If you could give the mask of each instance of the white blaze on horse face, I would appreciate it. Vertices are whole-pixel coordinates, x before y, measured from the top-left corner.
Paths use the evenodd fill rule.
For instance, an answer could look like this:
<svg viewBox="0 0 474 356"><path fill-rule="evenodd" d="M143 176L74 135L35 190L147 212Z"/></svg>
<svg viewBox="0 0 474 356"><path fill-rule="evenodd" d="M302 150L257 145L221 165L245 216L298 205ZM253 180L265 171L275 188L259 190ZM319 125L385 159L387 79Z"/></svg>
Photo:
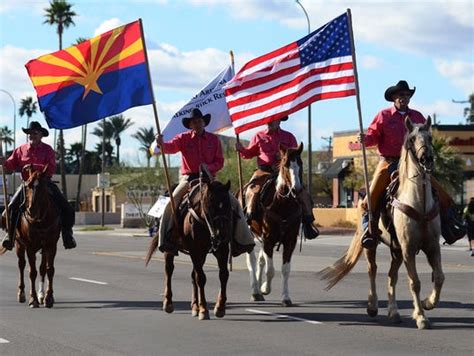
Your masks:
<svg viewBox="0 0 474 356"><path fill-rule="evenodd" d="M302 187L299 174L300 172L300 168L296 160L292 160L294 161L290 161L290 165L289 169L292 188L293 189L297 192L301 191Z"/></svg>

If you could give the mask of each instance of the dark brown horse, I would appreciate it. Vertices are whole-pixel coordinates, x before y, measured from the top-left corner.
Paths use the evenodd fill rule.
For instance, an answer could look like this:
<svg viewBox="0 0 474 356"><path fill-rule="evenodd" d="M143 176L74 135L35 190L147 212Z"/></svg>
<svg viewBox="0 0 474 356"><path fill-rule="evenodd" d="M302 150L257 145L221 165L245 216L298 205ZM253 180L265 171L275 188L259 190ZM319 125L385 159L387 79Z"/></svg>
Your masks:
<svg viewBox="0 0 474 356"><path fill-rule="evenodd" d="M214 310L215 317L222 318L225 314L226 298L226 291L229 274L227 263L229 255L229 244L233 229L233 217L229 195L230 181L226 185L208 178L201 178L198 184L192 186L188 196L188 208L178 228L183 229L173 236L181 235L177 242L180 251L190 255L193 265L193 270L191 276L193 285L191 307L193 316L199 316L200 320L210 319L204 290L206 278L203 268L208 253L212 253L216 257L219 268L219 276L221 287ZM172 296L171 280L174 269L174 254L165 252L165 289L163 305L163 310L169 313L174 311ZM146 259L147 265L158 246L158 236L155 236L150 245Z"/></svg>
<svg viewBox="0 0 474 356"><path fill-rule="evenodd" d="M28 259L30 270L29 274L30 280L30 292L29 307L36 308L43 303L47 308L51 308L54 303L53 291L54 263L60 231L59 215L50 196L48 188L48 182L49 178L45 174L47 166L41 171L32 171L31 168L27 168L29 172L29 179L23 183L23 193L24 199L22 211L19 218L19 223L15 231L15 243L19 269L18 301L23 304L26 300L25 295L24 271L26 263L25 256L25 252ZM35 285L37 275L36 262L36 254L40 249L42 252L41 258L40 273L41 279L38 294ZM44 291L44 284L46 274L48 277L48 287L45 296ZM6 253L3 249L0 254Z"/></svg>
<svg viewBox="0 0 474 356"><path fill-rule="evenodd" d="M281 161L278 176L274 182L268 186L268 190L263 195L263 218L260 222L252 221L251 229L254 234L262 243L263 247L260 251L257 265L257 257L253 251L247 255L247 265L251 276L252 298L257 301L265 300L262 295L268 295L271 291L271 283L274 276L273 251L276 245L283 245L283 261L281 269L282 275L282 305L291 307L292 303L289 295L288 282L291 267L290 263L292 254L297 243L297 238L301 223L302 209L297 197L302 188L302 161L300 157L303 147L302 143L295 149L287 149L283 146L280 146ZM265 282L261 277L265 270Z"/></svg>

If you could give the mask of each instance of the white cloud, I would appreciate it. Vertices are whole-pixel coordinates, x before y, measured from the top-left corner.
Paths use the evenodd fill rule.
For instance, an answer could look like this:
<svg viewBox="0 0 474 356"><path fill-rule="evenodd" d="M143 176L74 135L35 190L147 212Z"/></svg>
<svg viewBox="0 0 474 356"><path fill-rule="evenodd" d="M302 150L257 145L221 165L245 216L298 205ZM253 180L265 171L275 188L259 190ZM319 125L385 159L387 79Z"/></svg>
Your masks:
<svg viewBox="0 0 474 356"><path fill-rule="evenodd" d="M467 96L474 93L474 64L472 61L471 63L459 60L449 60L437 59L435 63L437 71L443 76L450 80L454 85L462 90Z"/></svg>
<svg viewBox="0 0 474 356"><path fill-rule="evenodd" d="M101 23L98 28L96 28L94 32L94 36L97 36L101 34L111 30L122 25L122 21L120 19L116 18L111 18Z"/></svg>
<svg viewBox="0 0 474 356"><path fill-rule="evenodd" d="M437 122L443 124L457 124L460 122L464 122L463 115L464 106L451 101L443 100L439 100L429 103L422 103L414 102L412 106L415 109L421 112L426 117L429 115L433 117L433 114L436 114Z"/></svg>
<svg viewBox="0 0 474 356"><path fill-rule="evenodd" d="M382 67L383 65L381 58L371 55L363 55L357 60L359 61L362 68L372 69L376 69Z"/></svg>

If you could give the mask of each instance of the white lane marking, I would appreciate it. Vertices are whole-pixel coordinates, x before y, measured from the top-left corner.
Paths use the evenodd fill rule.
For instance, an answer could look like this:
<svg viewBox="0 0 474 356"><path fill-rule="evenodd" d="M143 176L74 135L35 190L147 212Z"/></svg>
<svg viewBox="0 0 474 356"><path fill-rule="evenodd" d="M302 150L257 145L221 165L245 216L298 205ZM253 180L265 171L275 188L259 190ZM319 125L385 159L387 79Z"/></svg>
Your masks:
<svg viewBox="0 0 474 356"><path fill-rule="evenodd" d="M0 338L0 344L9 343L11 342L3 338Z"/></svg>
<svg viewBox="0 0 474 356"><path fill-rule="evenodd" d="M102 285L106 285L109 283L98 281L92 280L80 278L74 277L70 277L69 279L78 281L90 283Z"/></svg>
<svg viewBox="0 0 474 356"><path fill-rule="evenodd" d="M277 318L289 319L294 320L305 322L311 324L318 325L323 324L322 322L311 320L293 316L283 314L279 314L260 310L254 309L246 309L246 311L257 314L261 314L274 316Z"/></svg>

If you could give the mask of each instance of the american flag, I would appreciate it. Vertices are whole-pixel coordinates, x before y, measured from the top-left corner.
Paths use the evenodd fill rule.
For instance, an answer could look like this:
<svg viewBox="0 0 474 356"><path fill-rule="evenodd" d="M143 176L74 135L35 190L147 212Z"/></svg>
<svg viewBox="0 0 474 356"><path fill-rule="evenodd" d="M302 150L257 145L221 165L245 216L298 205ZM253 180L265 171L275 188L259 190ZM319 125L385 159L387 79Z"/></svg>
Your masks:
<svg viewBox="0 0 474 356"><path fill-rule="evenodd" d="M288 45L252 60L245 65L225 87L226 100L235 132L239 133L283 117L299 110L318 100L350 96L356 94L349 30L348 14L343 14L305 37Z"/></svg>

